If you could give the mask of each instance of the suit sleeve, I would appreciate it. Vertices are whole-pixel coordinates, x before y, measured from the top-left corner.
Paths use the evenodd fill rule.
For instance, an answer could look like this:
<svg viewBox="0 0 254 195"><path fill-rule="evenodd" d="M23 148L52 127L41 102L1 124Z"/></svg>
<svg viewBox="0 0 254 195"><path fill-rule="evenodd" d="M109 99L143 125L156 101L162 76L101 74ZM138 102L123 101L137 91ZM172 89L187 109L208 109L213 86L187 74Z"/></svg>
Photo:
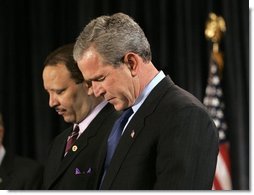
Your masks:
<svg viewBox="0 0 254 195"><path fill-rule="evenodd" d="M193 106L188 106L177 111L174 115L167 119L165 124L161 124L162 126L160 134L160 138L157 150L158 154L156 161L156 175L157 177L154 189L169 189L194 190L211 189L217 160L218 148L218 139L216 127L206 111L199 107Z"/></svg>

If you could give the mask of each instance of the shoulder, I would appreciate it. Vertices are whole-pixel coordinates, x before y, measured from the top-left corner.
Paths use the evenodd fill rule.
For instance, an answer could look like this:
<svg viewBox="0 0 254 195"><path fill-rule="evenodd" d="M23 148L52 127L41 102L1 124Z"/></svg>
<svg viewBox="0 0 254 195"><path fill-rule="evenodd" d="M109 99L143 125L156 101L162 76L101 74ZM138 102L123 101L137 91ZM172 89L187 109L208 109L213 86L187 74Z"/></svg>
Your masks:
<svg viewBox="0 0 254 195"><path fill-rule="evenodd" d="M22 172L26 174L30 174L34 171L36 171L40 172L43 168L42 164L35 160L27 157L23 157L16 155L14 155L12 160L13 160L13 167L14 172L19 173L17 172Z"/></svg>
<svg viewBox="0 0 254 195"><path fill-rule="evenodd" d="M5 163L0 166L4 166L6 175L4 179L5 181L5 188L8 189L18 190L27 189L36 189L40 188L43 172L43 167L40 163L33 159L26 157L22 157L17 155L11 154L7 154L4 159L3 163Z"/></svg>
<svg viewBox="0 0 254 195"><path fill-rule="evenodd" d="M169 76L167 76L162 80L160 81L152 91L150 95L148 96L147 101L150 105L154 104L159 106L160 105L165 109L181 109L187 107L198 107L202 109L204 109L205 108L203 104L192 94L186 90L180 87L173 82Z"/></svg>
<svg viewBox="0 0 254 195"><path fill-rule="evenodd" d="M43 165L37 161L33 159L27 157L23 157L18 155L12 154L7 152L5 156L1 165L5 170L7 174L10 174L22 176L24 178L28 177L34 174L40 174L43 170Z"/></svg>
<svg viewBox="0 0 254 195"><path fill-rule="evenodd" d="M63 140L65 141L66 140L68 136L71 132L73 128L73 127L71 124L69 127L65 129L59 134L51 141L50 146L57 143L61 142Z"/></svg>

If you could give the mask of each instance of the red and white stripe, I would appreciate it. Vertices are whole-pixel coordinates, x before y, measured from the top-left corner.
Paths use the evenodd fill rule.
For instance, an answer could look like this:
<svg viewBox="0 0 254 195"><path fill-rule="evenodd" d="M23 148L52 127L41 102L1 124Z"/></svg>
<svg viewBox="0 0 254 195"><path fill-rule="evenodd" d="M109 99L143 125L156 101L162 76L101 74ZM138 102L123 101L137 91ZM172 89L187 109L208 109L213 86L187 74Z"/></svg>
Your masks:
<svg viewBox="0 0 254 195"><path fill-rule="evenodd" d="M230 168L229 149L229 144L227 143L221 143L219 147L219 152L217 160L217 164L215 176L213 186L213 190L232 190L231 175Z"/></svg>

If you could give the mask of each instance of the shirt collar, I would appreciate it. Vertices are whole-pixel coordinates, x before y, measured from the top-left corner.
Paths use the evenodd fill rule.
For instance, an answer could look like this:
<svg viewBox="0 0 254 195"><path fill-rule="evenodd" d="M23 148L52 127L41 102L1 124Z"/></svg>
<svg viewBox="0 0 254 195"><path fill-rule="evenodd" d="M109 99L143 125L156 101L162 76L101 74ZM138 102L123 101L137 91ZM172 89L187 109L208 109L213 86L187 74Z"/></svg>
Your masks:
<svg viewBox="0 0 254 195"><path fill-rule="evenodd" d="M134 115L143 103L147 97L154 88L165 76L166 75L162 72L164 71L160 71L147 85L144 89L140 95L137 99L132 107L133 110L133 114L129 117L128 121L125 126L123 132L122 130L122 134L124 133L125 129L125 128L128 124Z"/></svg>
<svg viewBox="0 0 254 195"><path fill-rule="evenodd" d="M162 71L160 71L147 85L144 89L141 94L137 99L133 106L132 107L134 113L136 112L143 103L147 97L154 88L165 76L164 72Z"/></svg>
<svg viewBox="0 0 254 195"><path fill-rule="evenodd" d="M75 124L73 125L73 129L74 129L76 125L79 125L79 130L80 128L79 135L80 136L82 134L92 121L98 114L106 105L107 103L106 101L102 101L101 103L97 105L87 117L85 117L85 119L78 124Z"/></svg>

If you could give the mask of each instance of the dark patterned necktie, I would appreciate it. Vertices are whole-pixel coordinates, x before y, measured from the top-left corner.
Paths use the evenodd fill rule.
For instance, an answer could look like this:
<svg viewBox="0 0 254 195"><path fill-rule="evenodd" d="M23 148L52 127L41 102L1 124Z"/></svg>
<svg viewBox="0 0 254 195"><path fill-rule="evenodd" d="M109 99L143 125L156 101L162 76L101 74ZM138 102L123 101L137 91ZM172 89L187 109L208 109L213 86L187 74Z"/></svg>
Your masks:
<svg viewBox="0 0 254 195"><path fill-rule="evenodd" d="M122 113L120 117L116 120L113 127L108 139L107 144L107 155L105 160L104 169L104 173L101 181L101 185L112 158L119 141L120 140L123 129L127 122L129 118L133 113L133 111L131 107L130 107Z"/></svg>
<svg viewBox="0 0 254 195"><path fill-rule="evenodd" d="M73 145L77 138L79 134L79 127L77 124L74 129L71 133L71 135L69 135L67 141L65 151L65 155L67 154L70 149Z"/></svg>

